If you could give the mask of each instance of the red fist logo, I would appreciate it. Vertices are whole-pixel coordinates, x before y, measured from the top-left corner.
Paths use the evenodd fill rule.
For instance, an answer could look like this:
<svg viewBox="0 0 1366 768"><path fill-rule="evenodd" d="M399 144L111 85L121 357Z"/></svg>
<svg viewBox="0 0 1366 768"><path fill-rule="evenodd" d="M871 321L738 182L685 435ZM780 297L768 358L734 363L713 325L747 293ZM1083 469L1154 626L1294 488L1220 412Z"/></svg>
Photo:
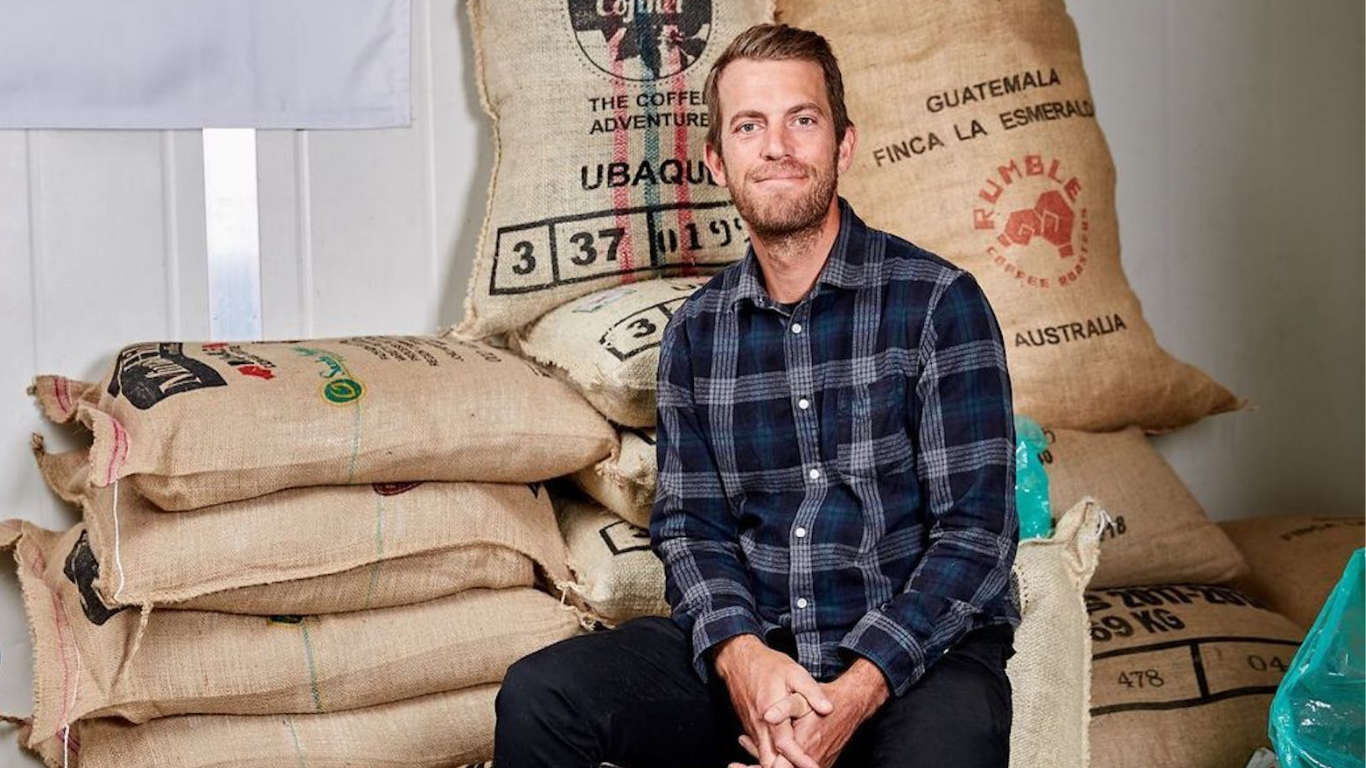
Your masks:
<svg viewBox="0 0 1366 768"><path fill-rule="evenodd" d="M1058 191L1051 190L1041 194L1033 209L1019 209L1010 215L1004 228L1004 238L1017 245L1028 245L1036 235L1058 247L1060 259L1073 256L1072 234L1075 214L1065 197Z"/></svg>

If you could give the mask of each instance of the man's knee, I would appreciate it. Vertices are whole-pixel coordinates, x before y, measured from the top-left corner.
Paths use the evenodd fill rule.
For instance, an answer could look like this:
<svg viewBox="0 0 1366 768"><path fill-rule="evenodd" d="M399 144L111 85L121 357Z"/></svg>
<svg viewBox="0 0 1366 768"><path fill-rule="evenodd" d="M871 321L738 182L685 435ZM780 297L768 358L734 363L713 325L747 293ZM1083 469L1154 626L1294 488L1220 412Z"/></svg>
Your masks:
<svg viewBox="0 0 1366 768"><path fill-rule="evenodd" d="M875 754L872 764L881 768L933 765L955 768L1005 768L1008 763L1012 700L1008 679L989 671L974 661L950 655L933 674L903 696L888 703L878 722Z"/></svg>
<svg viewBox="0 0 1366 768"><path fill-rule="evenodd" d="M562 641L522 658L511 665L504 677L495 704L498 721L524 722L532 717L550 727L565 725L574 719L585 681L578 666L566 658L568 649Z"/></svg>

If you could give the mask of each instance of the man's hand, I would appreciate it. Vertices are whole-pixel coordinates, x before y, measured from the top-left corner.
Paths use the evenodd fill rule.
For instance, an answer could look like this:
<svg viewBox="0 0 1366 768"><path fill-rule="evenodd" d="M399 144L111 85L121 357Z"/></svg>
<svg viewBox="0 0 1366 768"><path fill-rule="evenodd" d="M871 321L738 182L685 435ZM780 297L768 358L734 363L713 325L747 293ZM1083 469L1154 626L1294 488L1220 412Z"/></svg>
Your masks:
<svg viewBox="0 0 1366 768"><path fill-rule="evenodd" d="M859 659L840 678L822 687L833 706L831 713L823 714L810 707L800 693L794 693L776 703L764 713L764 721L772 726L785 721L792 723L795 742L803 757L813 758L819 768L830 768L860 725L873 715L891 695L886 679L876 666L864 659ZM740 742L752 755L759 757L758 746L745 735ZM774 743L781 757L788 757L787 744Z"/></svg>
<svg viewBox="0 0 1366 768"><path fill-rule="evenodd" d="M832 705L822 688L803 667L784 654L769 648L755 635L741 635L721 643L715 655L716 672L726 684L732 703L762 768L821 768L799 746L794 737L792 721L787 718L773 724L763 720L765 711L793 693L801 694L814 711L826 714L832 713Z"/></svg>

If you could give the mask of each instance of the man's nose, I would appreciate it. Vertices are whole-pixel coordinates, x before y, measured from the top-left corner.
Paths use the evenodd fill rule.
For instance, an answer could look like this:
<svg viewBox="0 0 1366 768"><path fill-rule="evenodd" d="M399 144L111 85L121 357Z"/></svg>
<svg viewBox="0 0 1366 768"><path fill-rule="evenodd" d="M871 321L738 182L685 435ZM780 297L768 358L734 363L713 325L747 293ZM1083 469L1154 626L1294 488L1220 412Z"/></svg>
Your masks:
<svg viewBox="0 0 1366 768"><path fill-rule="evenodd" d="M762 149L764 160L777 160L790 156L792 151L791 142L791 135L783 123L777 122L766 131L764 144Z"/></svg>

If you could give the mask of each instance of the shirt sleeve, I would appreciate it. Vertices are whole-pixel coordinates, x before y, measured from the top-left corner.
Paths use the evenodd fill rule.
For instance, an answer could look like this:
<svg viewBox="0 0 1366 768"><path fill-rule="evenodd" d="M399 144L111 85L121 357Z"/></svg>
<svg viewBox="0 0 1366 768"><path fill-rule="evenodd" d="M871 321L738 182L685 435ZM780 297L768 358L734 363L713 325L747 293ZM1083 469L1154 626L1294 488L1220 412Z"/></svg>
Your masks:
<svg viewBox="0 0 1366 768"><path fill-rule="evenodd" d="M694 668L704 681L709 677L704 653L723 641L742 634L763 635L747 570L739 544L736 520L730 509L716 462L694 398L691 355L682 312L670 319L661 343L657 383L656 455L659 475L649 528L652 548L664 563L666 599L672 608L672 619L691 636Z"/></svg>
<svg viewBox="0 0 1366 768"><path fill-rule="evenodd" d="M885 604L868 612L840 643L841 654L865 657L881 669L894 696L903 694L972 627L973 617L1008 588L1019 537L1015 493L1015 438L1012 394L1001 330L983 291L970 273L961 273L943 292L927 319L919 346L920 375L914 386L913 407L919 414L914 438L918 479L925 490L929 522L929 544L901 593Z"/></svg>

